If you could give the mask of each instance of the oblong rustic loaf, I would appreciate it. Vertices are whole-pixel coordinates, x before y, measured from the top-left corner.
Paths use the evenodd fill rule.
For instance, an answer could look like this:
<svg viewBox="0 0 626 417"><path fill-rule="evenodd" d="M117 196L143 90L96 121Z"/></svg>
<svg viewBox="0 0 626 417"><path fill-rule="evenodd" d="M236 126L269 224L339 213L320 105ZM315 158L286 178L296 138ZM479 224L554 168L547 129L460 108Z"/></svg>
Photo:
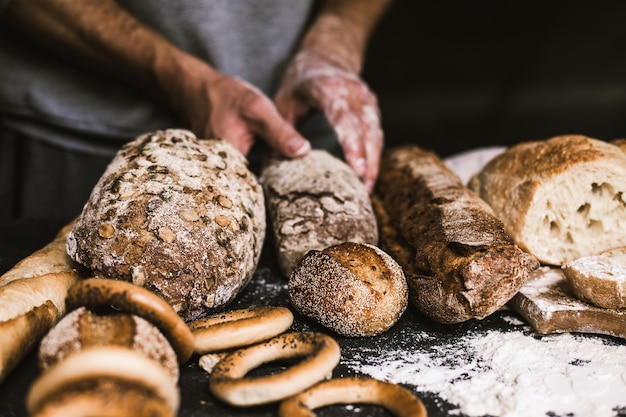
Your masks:
<svg viewBox="0 0 626 417"><path fill-rule="evenodd" d="M469 186L488 202L519 246L536 256L542 263L558 265L614 247L626 245L626 205L625 199L626 185L626 155L619 147L603 141L579 135L556 136L544 141L525 142L511 147L488 163L483 170L472 178Z"/></svg>
<svg viewBox="0 0 626 417"><path fill-rule="evenodd" d="M273 159L262 171L260 180L263 186L280 267L285 276L289 277L293 269L304 255L310 250L322 250L327 247L348 241L373 244L378 244L378 234L376 220L367 191L354 172L346 163L322 150L313 150L306 157L295 159Z"/></svg>
<svg viewBox="0 0 626 417"><path fill-rule="evenodd" d="M265 208L262 190L256 177L249 171L245 157L225 140L197 140L190 131L168 130L146 134L123 146L98 182L67 240L67 251L73 259L107 277L126 280L147 288L162 296L186 320L196 319L210 310L229 303L248 282L257 266L265 234Z"/></svg>
<svg viewBox="0 0 626 417"><path fill-rule="evenodd" d="M383 156L380 174L374 196L374 207L378 218L382 248L395 258L403 268L410 289L409 300L424 314L442 323L460 322L473 318L482 319L509 301L528 278L529 272L538 267L537 259L516 246L488 205L461 183L460 179L450 170L436 154L425 151L414 144L388 150Z"/></svg>

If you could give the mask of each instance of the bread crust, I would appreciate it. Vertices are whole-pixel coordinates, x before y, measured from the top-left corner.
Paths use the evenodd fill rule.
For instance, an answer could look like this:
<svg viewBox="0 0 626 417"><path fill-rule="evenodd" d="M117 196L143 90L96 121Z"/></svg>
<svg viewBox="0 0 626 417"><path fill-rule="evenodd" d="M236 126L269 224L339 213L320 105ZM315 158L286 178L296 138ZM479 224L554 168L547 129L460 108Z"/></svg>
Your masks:
<svg viewBox="0 0 626 417"><path fill-rule="evenodd" d="M65 298L69 289L79 278L78 272L74 269L75 265L65 253L65 240L73 222L61 229L51 242L23 259L12 268L0 277L0 330L0 341L0 382L26 355L54 325L65 312Z"/></svg>
<svg viewBox="0 0 626 417"><path fill-rule="evenodd" d="M106 277L129 281L152 290L161 296L186 320L190 321L230 302L247 283L256 269L265 235L265 208L262 190L256 177L249 171L245 157L226 141L217 139L198 140L191 132L173 129L145 134L122 147L97 184L68 238L67 252L76 261Z"/></svg>
<svg viewBox="0 0 626 417"><path fill-rule="evenodd" d="M377 245L378 241L378 232L375 218L368 193L352 169L339 159L322 150L313 150L305 157L291 160L277 159L271 160L261 173L260 180L264 188L270 222L280 268L285 277L289 277L292 271L305 254L311 250L322 250L327 247L348 241Z"/></svg>
<svg viewBox="0 0 626 417"><path fill-rule="evenodd" d="M474 318L484 318L505 304L528 279L528 273L539 266L536 258L517 247L489 206L463 184L435 153L425 151L415 144L388 150L383 157L380 177L375 191L374 206L379 224L382 247L397 260L404 270L410 290L410 300L422 313L442 323L455 323Z"/></svg>
<svg viewBox="0 0 626 417"><path fill-rule="evenodd" d="M619 147L603 141L580 135L563 135L540 141L525 142L511 147L488 163L482 170L470 180L469 187L488 203L518 245L536 256L542 263L559 266L568 261L616 246L626 244L626 233L619 224L626 219L626 204L621 196L626 190L626 155Z"/></svg>
<svg viewBox="0 0 626 417"><path fill-rule="evenodd" d="M621 246L590 256L579 258L563 265L562 269L571 287L572 292L580 299L599 307L610 309L626 309L626 246Z"/></svg>
<svg viewBox="0 0 626 417"><path fill-rule="evenodd" d="M372 245L345 242L319 251L313 250L306 254L291 274L288 287L289 295L292 305L302 314L344 336L373 336L383 333L395 324L407 307L408 301L408 288L402 268L386 253Z"/></svg>

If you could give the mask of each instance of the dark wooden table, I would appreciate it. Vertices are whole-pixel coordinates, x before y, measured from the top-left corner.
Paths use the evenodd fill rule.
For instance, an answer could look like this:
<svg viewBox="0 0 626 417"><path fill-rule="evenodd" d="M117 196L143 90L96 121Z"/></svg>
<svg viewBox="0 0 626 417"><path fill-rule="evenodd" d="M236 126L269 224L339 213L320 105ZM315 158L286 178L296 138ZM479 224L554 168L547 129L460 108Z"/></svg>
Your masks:
<svg viewBox="0 0 626 417"><path fill-rule="evenodd" d="M405 349L409 351L416 349L407 342L407 334L425 332L437 336L424 342L433 346L419 345L420 349L437 348L437 344L448 345L469 332L487 332L494 329L505 330L515 326L511 311L500 311L481 321L472 320L458 325L441 325L428 320L410 307L394 327L382 335L371 338L347 338L336 335L297 315L291 330L317 330L332 334L341 346L343 359L332 375L336 377L355 375L355 371L345 364L358 358L363 349L374 346L378 349ZM180 382L181 400L180 417L186 417L218 415L226 417L245 416L276 416L278 404L241 409L227 406L212 397L208 389L208 374L198 366L198 357L193 357L181 370ZM0 225L0 273L4 273L18 261L50 241L62 225L54 222L26 221L17 223ZM260 264L250 284L228 308L232 309L262 305L288 305L286 279L277 273L276 263L270 245L266 244ZM24 404L26 392L38 374L35 352L31 352L26 358L0 385L0 417L26 416ZM366 416L390 416L388 412L379 407L362 405L348 410L345 406L329 406L316 411L319 416L361 415ZM408 386L422 399L431 417L446 416L456 407L439 398L436 394L416 391L415 387Z"/></svg>

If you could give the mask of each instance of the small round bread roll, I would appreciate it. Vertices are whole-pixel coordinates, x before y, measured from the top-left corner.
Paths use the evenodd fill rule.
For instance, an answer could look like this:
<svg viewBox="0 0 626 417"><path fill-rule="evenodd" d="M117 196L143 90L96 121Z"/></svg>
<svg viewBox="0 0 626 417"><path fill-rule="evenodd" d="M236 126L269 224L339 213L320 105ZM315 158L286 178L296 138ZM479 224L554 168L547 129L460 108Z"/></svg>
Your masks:
<svg viewBox="0 0 626 417"><path fill-rule="evenodd" d="M373 245L349 242L331 246L321 251L312 250L307 253L293 271L289 279L288 290L291 301L296 310L326 327L344 336L374 336L386 331L397 321L407 307L408 299L408 288L402 268L385 252Z"/></svg>
<svg viewBox="0 0 626 417"><path fill-rule="evenodd" d="M245 157L226 140L214 139L199 140L190 132L177 128L145 134L123 146L101 177L67 239L67 252L73 260L105 277L126 280L160 294L186 322L197 319L211 311L232 301L248 282L256 269L265 235L265 206L263 192Z"/></svg>

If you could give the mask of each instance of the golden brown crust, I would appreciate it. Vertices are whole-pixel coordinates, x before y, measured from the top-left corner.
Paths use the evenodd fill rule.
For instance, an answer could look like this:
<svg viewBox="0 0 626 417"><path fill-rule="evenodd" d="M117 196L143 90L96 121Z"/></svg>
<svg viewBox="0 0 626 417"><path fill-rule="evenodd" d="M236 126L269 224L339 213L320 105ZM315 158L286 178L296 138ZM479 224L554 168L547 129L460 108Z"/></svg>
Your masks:
<svg viewBox="0 0 626 417"><path fill-rule="evenodd" d="M42 248L22 259L9 270L0 277L0 287L5 285L12 281L54 273L73 273L76 265L66 253L66 239L69 232L75 221L75 220L60 229L52 241L51 241Z"/></svg>
<svg viewBox="0 0 626 417"><path fill-rule="evenodd" d="M176 352L179 363L185 363L191 356L193 352L193 336L189 328L168 303L156 294L144 288L128 282L102 278L91 278L80 281L69 289L67 300L67 309L71 310L84 306L89 308L112 307L128 313L137 315L145 319L157 327L169 341Z"/></svg>
<svg viewBox="0 0 626 417"><path fill-rule="evenodd" d="M27 409L31 415L59 394L79 384L92 380L105 379L113 380L117 383L135 385L150 393L149 395L161 399L173 415L178 410L180 399L175 380L158 362L143 355L126 348L114 346L100 346L82 350L71 355L58 362L41 374L30 387L26 400ZM106 392L101 399L106 399Z"/></svg>
<svg viewBox="0 0 626 417"><path fill-rule="evenodd" d="M58 322L46 335L41 342L38 355L40 368L44 371L65 358L77 352L94 347L107 346L114 346L125 347L141 354L158 362L177 380L179 375L179 367L177 357L169 342L157 328L144 319L138 316L113 310L109 311L104 310L95 312L82 307L69 313Z"/></svg>
<svg viewBox="0 0 626 417"><path fill-rule="evenodd" d="M309 251L291 274L288 287L291 303L302 314L313 319L328 328L344 336L373 336L382 333L395 324L407 307L408 299L408 290L405 277L401 267L386 253L375 246L350 242L346 242L338 245L331 246L321 251Z"/></svg>
<svg viewBox="0 0 626 417"><path fill-rule="evenodd" d="M329 376L340 360L340 348L334 339L321 333L305 332L303 333L290 333L277 336L263 343L232 352L222 359L214 368L210 378L210 390L219 399L235 406L250 406L271 403L288 397L307 388ZM278 373L259 377L245 377L249 371L264 363L287 358L303 358L300 362Z"/></svg>
<svg viewBox="0 0 626 417"><path fill-rule="evenodd" d="M403 266L410 289L410 299L425 315L444 323L453 323L475 318L483 318L502 306L511 298L528 278L528 273L539 265L537 260L517 247L489 206L463 184L435 153L424 151L415 144L390 150L383 157L380 175L375 193L377 218L381 226L381 246Z"/></svg>
<svg viewBox="0 0 626 417"><path fill-rule="evenodd" d="M407 389L399 385L367 377L342 377L321 382L312 387L281 402L278 413L279 417L312 417L314 409L334 404L374 404L384 407L397 417L426 417L427 413L422 401Z"/></svg>
<svg viewBox="0 0 626 417"><path fill-rule="evenodd" d="M536 256L543 263L559 266L573 259L626 243L626 235L619 225L624 220L620 214L626 206L621 196L626 190L624 185L626 176L626 155L619 147L603 141L580 135L563 135L540 141L525 142L511 147L493 159L469 181L469 187L488 203L518 245Z"/></svg>
<svg viewBox="0 0 626 417"><path fill-rule="evenodd" d="M73 222L60 230L53 241L20 261L0 278L0 332L3 336L0 340L0 382L12 370L65 312L65 297L69 287L79 279L78 273L73 269L73 264L65 252L65 239Z"/></svg>
<svg viewBox="0 0 626 417"><path fill-rule="evenodd" d="M58 312L51 300L45 303L36 307L25 313L10 320L6 321L0 322L0 334L2 335L0 351L0 382L6 376L35 345L55 323L58 316Z"/></svg>
<svg viewBox="0 0 626 417"><path fill-rule="evenodd" d="M538 333L543 334L576 332L601 334L624 338L626 338L626 310L620 310L600 308L579 299L575 296L561 269L552 267L543 267L531 273L531 279L513 298L509 304L516 311L526 319Z"/></svg>
<svg viewBox="0 0 626 417"><path fill-rule="evenodd" d="M563 265L562 269L571 287L573 293L580 299L599 307L610 309L626 309L626 246L621 246L590 256L579 258Z"/></svg>
<svg viewBox="0 0 626 417"><path fill-rule="evenodd" d="M189 326L194 336L194 352L201 355L211 352L243 347L269 339L287 330L293 322L293 315L289 309L285 307L261 306L260 307L230 311L192 322Z"/></svg>
<svg viewBox="0 0 626 417"><path fill-rule="evenodd" d="M51 397L44 402L41 407L34 412L30 417L61 417L94 415L100 417L174 417L174 413L167 405L164 400L156 396L150 391L140 385L109 378L94 378L78 382Z"/></svg>

